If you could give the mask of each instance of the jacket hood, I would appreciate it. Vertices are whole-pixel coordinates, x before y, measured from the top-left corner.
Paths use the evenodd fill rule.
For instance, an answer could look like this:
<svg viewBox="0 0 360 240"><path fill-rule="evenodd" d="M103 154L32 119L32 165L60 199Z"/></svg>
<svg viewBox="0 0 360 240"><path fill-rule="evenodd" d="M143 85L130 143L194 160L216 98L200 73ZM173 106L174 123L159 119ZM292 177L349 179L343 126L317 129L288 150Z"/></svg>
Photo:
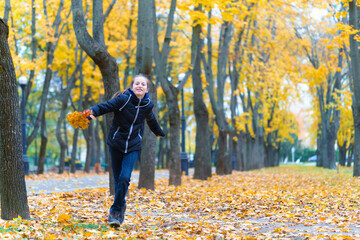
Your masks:
<svg viewBox="0 0 360 240"><path fill-rule="evenodd" d="M139 107L144 107L150 104L151 100L149 95L147 94L149 93L145 93L144 97L141 99L139 99L133 91L130 88L124 93L129 96L129 99L127 100L133 101L131 102L135 105L138 105L139 103L139 101L141 101Z"/></svg>

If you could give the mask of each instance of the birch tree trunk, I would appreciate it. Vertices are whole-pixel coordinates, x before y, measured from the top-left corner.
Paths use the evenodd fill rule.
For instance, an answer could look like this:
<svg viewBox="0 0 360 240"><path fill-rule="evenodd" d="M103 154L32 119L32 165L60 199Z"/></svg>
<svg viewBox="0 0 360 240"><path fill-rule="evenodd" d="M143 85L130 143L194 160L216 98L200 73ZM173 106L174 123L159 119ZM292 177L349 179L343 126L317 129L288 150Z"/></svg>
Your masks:
<svg viewBox="0 0 360 240"><path fill-rule="evenodd" d="M0 17L0 105L0 136L0 157L1 211L1 218L8 220L16 218L19 216L27 220L30 216L27 198L26 186L24 172L22 144L20 136L22 135L20 123L19 100L17 84L15 72L10 50L8 44L9 29L5 22Z"/></svg>

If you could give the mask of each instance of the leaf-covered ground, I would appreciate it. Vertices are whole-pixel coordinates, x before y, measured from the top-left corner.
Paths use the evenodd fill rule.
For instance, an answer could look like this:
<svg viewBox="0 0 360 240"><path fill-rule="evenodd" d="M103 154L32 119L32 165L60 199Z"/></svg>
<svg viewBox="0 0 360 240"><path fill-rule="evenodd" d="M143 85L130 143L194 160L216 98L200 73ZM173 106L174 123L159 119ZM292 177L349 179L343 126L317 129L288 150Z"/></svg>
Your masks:
<svg viewBox="0 0 360 240"><path fill-rule="evenodd" d="M178 187L169 186L166 179L156 181L156 191L138 190L135 184L130 185L127 216L122 226L117 229L111 228L105 223L112 200L107 188L84 190L66 193L33 195L28 197L32 220L16 219L12 221L0 220L0 239L116 239L120 238L129 239L267 239L275 238L308 239L353 239L360 238L360 179L352 177L352 170L348 168L340 168L339 174L336 170L327 170L305 166L281 166L281 167L249 172L236 172L228 176L214 176L207 181L194 180L189 177L184 177L182 186Z"/></svg>

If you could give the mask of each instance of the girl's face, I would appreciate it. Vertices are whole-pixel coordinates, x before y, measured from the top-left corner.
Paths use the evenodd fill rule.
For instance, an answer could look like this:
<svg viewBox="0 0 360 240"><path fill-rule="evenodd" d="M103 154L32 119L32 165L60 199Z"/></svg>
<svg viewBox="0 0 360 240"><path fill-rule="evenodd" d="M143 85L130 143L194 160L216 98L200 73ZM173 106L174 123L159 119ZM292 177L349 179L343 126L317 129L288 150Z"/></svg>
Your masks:
<svg viewBox="0 0 360 240"><path fill-rule="evenodd" d="M134 80L133 84L131 89L139 99L143 98L144 96L148 91L148 80L146 78L142 77L136 77Z"/></svg>

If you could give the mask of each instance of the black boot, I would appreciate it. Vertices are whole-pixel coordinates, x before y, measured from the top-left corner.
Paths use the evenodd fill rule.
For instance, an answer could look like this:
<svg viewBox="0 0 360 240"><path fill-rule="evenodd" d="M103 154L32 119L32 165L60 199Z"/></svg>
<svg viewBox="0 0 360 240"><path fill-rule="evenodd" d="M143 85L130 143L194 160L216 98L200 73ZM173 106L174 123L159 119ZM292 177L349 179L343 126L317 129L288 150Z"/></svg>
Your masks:
<svg viewBox="0 0 360 240"><path fill-rule="evenodd" d="M120 217L120 213L114 212L112 213L110 213L108 219L108 224L110 224L110 226L115 227L119 227L121 223L120 223L119 219Z"/></svg>
<svg viewBox="0 0 360 240"><path fill-rule="evenodd" d="M120 215L119 216L119 220L120 224L122 224L124 220L125 216L126 208L126 203L121 209Z"/></svg>

